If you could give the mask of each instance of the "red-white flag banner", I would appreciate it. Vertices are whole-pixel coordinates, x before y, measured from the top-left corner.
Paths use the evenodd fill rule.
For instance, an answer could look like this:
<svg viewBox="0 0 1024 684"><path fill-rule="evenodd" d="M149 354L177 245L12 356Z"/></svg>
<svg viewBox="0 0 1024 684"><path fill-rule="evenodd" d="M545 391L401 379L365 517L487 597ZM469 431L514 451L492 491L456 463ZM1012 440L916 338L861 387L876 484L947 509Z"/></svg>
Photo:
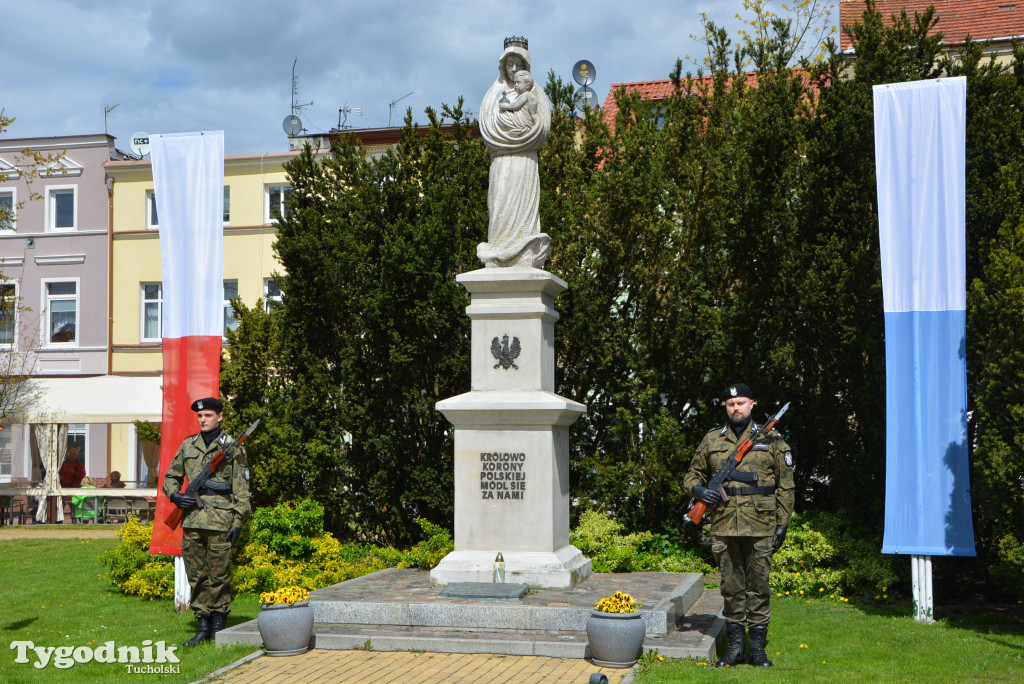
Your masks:
<svg viewBox="0 0 1024 684"><path fill-rule="evenodd" d="M150 135L155 198L159 222L162 274L162 312L163 398L159 477L158 486L162 489L165 473L182 439L197 431L197 422L190 406L195 399L219 396L219 367L222 345L223 317L223 217L224 145L223 131ZM157 501L150 553L180 555L181 527L173 531L162 523L175 506L160 491Z"/></svg>

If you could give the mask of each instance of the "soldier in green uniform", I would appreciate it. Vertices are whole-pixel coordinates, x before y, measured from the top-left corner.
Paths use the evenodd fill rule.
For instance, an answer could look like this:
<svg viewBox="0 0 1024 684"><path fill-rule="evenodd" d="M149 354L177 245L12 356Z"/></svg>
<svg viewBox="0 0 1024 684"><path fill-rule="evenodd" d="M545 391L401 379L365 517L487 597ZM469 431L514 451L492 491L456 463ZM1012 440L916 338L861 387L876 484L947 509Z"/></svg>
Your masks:
<svg viewBox="0 0 1024 684"><path fill-rule="evenodd" d="M750 631L750 664L769 668L773 664L767 657L765 649L770 618L770 593L769 578L772 556L783 544L794 504L793 458L790 448L774 429L764 441L755 444L740 463L729 482L717 491L710 490L705 486L755 426L750 417L755 403L750 388L744 384L734 384L727 388L722 396L728 419L727 423L708 432L699 445L683 483L694 498L707 504L712 515L710 532L714 539L712 549L720 569L728 645L726 652L715 666L737 665L746 661L745 630Z"/></svg>
<svg viewBox="0 0 1024 684"><path fill-rule="evenodd" d="M240 535L242 526L250 511L248 480L249 476L244 448L237 447L230 463L222 461L196 497L186 494L183 480L190 482L201 473L218 451L230 444L234 440L221 430L222 404L217 398L205 398L194 401L191 407L197 416L200 432L183 440L165 475L163 490L174 504L185 511L183 520L182 555L191 590L191 608L196 613L198 625L196 636L183 644L188 647L213 639L216 632L224 628L230 604L230 570L231 548Z"/></svg>

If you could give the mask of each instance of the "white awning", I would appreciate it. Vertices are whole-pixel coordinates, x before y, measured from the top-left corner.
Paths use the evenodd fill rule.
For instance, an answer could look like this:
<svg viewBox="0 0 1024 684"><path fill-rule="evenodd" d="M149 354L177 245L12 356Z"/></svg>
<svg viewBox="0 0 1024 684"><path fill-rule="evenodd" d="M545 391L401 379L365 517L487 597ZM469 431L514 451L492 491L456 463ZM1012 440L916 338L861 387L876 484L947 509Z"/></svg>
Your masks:
<svg viewBox="0 0 1024 684"><path fill-rule="evenodd" d="M143 377L121 376L97 376L76 378L35 378L29 381L31 385L28 404L24 409L4 418L4 422L28 423L129 423L135 420L161 422L162 406L162 378L153 376Z"/></svg>

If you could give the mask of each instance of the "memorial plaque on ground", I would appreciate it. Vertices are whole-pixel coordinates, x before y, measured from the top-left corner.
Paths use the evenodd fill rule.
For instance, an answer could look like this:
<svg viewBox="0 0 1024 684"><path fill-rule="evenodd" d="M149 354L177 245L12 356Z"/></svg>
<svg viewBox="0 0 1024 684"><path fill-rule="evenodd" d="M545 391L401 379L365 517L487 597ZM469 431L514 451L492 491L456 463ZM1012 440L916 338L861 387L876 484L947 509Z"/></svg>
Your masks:
<svg viewBox="0 0 1024 684"><path fill-rule="evenodd" d="M490 599L521 599L529 593L529 586L525 584L511 583L465 582L458 582L448 585L439 595L444 598L473 600Z"/></svg>

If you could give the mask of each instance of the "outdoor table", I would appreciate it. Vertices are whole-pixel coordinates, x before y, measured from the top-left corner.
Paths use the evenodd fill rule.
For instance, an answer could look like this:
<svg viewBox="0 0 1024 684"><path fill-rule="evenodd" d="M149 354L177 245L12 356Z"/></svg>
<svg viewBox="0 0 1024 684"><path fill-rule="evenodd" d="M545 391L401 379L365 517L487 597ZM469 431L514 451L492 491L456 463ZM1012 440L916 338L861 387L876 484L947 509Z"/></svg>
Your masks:
<svg viewBox="0 0 1024 684"><path fill-rule="evenodd" d="M13 525L14 519L14 508L13 504L15 496L25 496L28 490L36 486L31 483L26 483L21 485L15 484L8 484L0 485L0 500L6 499L9 513L9 524Z"/></svg>
<svg viewBox="0 0 1024 684"><path fill-rule="evenodd" d="M9 521L13 525L13 497L18 496L34 497L45 496L55 496L59 497L81 495L92 497L96 503L97 507L94 511L94 520L96 517L100 498L116 496L128 499L133 498L156 499L158 490L154 488L140 488L136 489L122 488L59 488L55 491L50 492L34 483L28 483L21 485L0 485L0 498L9 498L10 506Z"/></svg>
<svg viewBox="0 0 1024 684"><path fill-rule="evenodd" d="M112 488L60 488L58 495L63 496L71 496L82 495L92 497L95 503L93 512L94 521L98 521L98 512L101 498L112 497L119 497L127 499L138 498L148 499L157 497L157 492L156 488L144 489Z"/></svg>

